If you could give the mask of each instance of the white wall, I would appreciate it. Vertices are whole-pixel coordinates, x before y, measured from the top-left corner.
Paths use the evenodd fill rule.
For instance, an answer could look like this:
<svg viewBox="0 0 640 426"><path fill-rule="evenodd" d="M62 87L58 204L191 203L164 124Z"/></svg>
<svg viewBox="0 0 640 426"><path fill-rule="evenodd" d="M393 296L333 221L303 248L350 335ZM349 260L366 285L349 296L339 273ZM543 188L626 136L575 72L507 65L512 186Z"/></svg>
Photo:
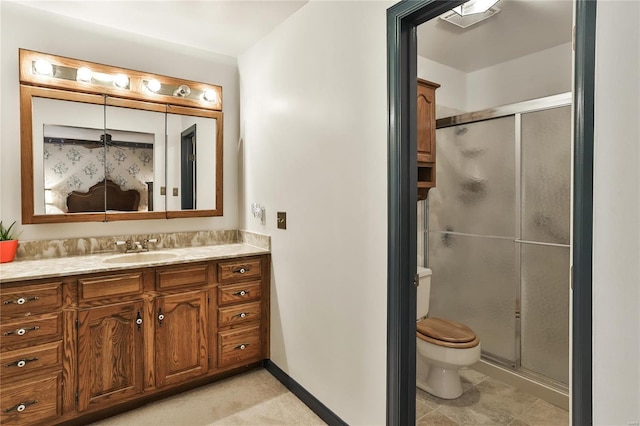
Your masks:
<svg viewBox="0 0 640 426"><path fill-rule="evenodd" d="M570 42L561 45L525 56L490 67L469 73L467 81L468 92L467 99L467 111L477 111L493 107L572 91L572 47Z"/></svg>
<svg viewBox="0 0 640 426"><path fill-rule="evenodd" d="M386 10L393 2L337 2L311 1L239 58L241 82L241 136L243 140L243 184L245 192L241 202L241 221L248 230L270 234L272 238L273 277L272 290L271 359L288 374L350 425L384 424L386 403L387 173ZM263 226L250 215L249 204L256 202L267 208L267 223ZM276 230L276 211L287 211L287 230Z"/></svg>
<svg viewBox="0 0 640 426"><path fill-rule="evenodd" d="M120 221L107 223L53 224L24 225L19 227L21 240L33 240L90 236L117 235L145 232L165 232L219 229L234 229L238 227L237 198L238 191L237 148L239 129L239 94L237 64L233 58L152 39L74 20L11 2L0 2L1 16L1 73L0 169L2 176L0 187L0 216L5 224L16 220L21 223L20 172L20 139L18 49L23 48L100 63L215 84L223 86L224 118L224 217L136 221Z"/></svg>
<svg viewBox="0 0 640 426"><path fill-rule="evenodd" d="M418 56L418 77L432 81L441 85L436 92L437 105L462 111L471 112L508 104L572 91L572 51L571 42L561 45L476 71L468 73L447 66L423 57Z"/></svg>
<svg viewBox="0 0 640 426"><path fill-rule="evenodd" d="M638 164L640 164L640 47L640 1L613 1L599 0L597 12L594 195L593 334L593 357L594 425L631 425L640 422L640 177Z"/></svg>
<svg viewBox="0 0 640 426"><path fill-rule="evenodd" d="M417 77L436 83L441 85L436 91L436 103L438 107L442 106L460 111L467 111L467 73L442 64L424 57L418 56L417 61Z"/></svg>

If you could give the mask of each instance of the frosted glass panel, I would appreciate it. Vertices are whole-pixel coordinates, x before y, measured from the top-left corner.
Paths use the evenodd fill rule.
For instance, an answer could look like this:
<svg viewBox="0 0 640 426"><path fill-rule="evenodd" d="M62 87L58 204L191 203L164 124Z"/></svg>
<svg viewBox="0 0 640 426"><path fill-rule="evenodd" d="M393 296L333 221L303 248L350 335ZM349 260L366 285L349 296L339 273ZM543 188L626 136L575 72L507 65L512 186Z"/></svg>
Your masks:
<svg viewBox="0 0 640 426"><path fill-rule="evenodd" d="M429 315L460 321L473 329L480 338L483 353L513 362L515 358L515 292L517 280L515 264L515 243L511 240L494 238L456 235L429 231L429 265L433 272Z"/></svg>
<svg viewBox="0 0 640 426"><path fill-rule="evenodd" d="M446 230L464 233L504 236L514 236L515 230L515 119L511 116L436 130L437 170L437 186L429 191L429 230Z"/></svg>
<svg viewBox="0 0 640 426"><path fill-rule="evenodd" d="M524 240L569 244L571 168L571 106L523 114L522 121L522 236Z"/></svg>
<svg viewBox="0 0 640 426"><path fill-rule="evenodd" d="M569 360L569 248L527 245L522 245L521 252L522 277L521 304L522 309L521 332L521 361L522 367L554 379L568 385Z"/></svg>

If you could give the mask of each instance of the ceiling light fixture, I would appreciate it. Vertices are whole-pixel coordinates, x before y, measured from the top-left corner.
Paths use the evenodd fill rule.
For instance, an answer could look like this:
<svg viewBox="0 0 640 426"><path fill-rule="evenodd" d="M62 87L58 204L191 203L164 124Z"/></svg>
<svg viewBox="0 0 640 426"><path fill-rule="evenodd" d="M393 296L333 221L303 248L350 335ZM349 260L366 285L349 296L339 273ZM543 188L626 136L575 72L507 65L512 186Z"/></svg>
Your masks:
<svg viewBox="0 0 640 426"><path fill-rule="evenodd" d="M42 59L35 61L34 68L35 72L40 75L44 75L51 76L53 73L53 67L51 63L43 59Z"/></svg>
<svg viewBox="0 0 640 426"><path fill-rule="evenodd" d="M76 79L79 81L85 82L89 82L92 80L93 74L91 70L89 68L85 67L80 67L82 68L77 69L76 75Z"/></svg>
<svg viewBox="0 0 640 426"><path fill-rule="evenodd" d="M178 87L173 93L174 96L182 97L184 98L188 97L191 92L191 90L188 86L183 84Z"/></svg>
<svg viewBox="0 0 640 426"><path fill-rule="evenodd" d="M202 97L205 101L212 102L216 102L218 101L218 97L217 92L212 89L208 89L203 92Z"/></svg>
<svg viewBox="0 0 640 426"><path fill-rule="evenodd" d="M114 79L114 83L117 87L122 88L126 88L129 84L129 79L126 75L122 74L117 74Z"/></svg>
<svg viewBox="0 0 640 426"><path fill-rule="evenodd" d="M456 13L461 16L465 16L474 14L483 13L487 11L499 1L497 0L471 0L463 4L452 9Z"/></svg>
<svg viewBox="0 0 640 426"><path fill-rule="evenodd" d="M155 79L152 79L145 82L148 90L154 93L156 93L160 90L162 86L159 80Z"/></svg>

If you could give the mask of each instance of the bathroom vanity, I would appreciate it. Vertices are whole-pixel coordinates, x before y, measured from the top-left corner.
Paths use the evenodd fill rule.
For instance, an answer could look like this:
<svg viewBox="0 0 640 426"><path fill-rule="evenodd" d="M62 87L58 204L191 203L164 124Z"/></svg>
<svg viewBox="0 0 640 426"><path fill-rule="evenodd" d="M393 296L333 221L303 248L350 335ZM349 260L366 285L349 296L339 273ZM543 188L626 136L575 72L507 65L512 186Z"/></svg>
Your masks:
<svg viewBox="0 0 640 426"><path fill-rule="evenodd" d="M187 248L161 252L175 254L165 259L156 252L149 252L148 260L136 254L78 256L73 258L52 259L15 262L3 270L0 290L2 319L0 337L1 398L0 423L10 425L56 424L71 421L82 423L134 407L155 399L212 381L256 366L269 356L269 309L270 255L268 251L244 244L231 244L227 246Z"/></svg>

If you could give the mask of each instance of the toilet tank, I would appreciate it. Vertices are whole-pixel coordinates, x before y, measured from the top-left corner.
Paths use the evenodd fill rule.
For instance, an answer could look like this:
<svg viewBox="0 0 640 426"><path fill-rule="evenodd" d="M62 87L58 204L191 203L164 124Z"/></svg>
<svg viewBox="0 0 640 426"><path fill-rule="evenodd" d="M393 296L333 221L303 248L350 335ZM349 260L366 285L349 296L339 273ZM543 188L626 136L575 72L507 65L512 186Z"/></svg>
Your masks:
<svg viewBox="0 0 640 426"><path fill-rule="evenodd" d="M431 269L418 266L417 271L419 278L419 285L417 289L417 319L423 318L428 314L429 310L429 305L432 270Z"/></svg>

